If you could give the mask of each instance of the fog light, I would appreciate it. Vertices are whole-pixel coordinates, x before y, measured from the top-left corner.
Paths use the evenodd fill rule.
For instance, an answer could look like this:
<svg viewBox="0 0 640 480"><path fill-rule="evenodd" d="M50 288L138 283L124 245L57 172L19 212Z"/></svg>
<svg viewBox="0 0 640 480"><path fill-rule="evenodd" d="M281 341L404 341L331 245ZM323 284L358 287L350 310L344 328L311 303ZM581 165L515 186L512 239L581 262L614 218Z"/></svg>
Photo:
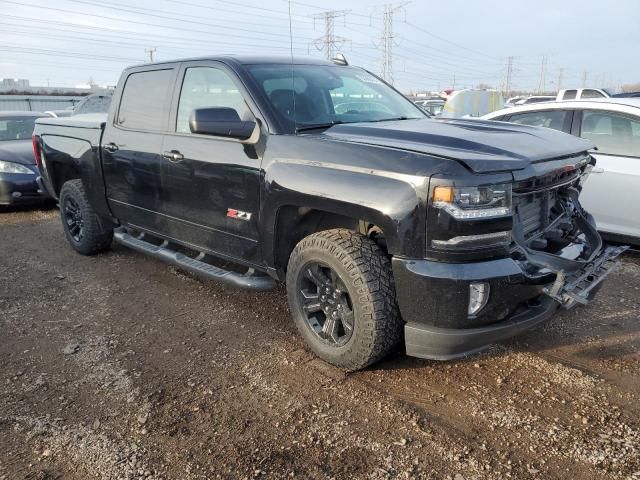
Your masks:
<svg viewBox="0 0 640 480"><path fill-rule="evenodd" d="M486 282L473 282L469 284L470 291L469 296L468 315L472 316L476 314L485 307L488 301L490 292L490 285Z"/></svg>

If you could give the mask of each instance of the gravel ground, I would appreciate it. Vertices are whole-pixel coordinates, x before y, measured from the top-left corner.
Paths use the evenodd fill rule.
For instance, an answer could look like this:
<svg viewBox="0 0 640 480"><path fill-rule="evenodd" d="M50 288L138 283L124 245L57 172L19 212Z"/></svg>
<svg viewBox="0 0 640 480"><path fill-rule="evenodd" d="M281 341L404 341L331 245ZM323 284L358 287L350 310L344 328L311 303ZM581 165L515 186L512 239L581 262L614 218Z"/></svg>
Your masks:
<svg viewBox="0 0 640 480"><path fill-rule="evenodd" d="M56 210L0 212L0 479L166 479L252 478L355 479L640 479L640 258L627 254L619 271L612 275L592 305L565 313L538 329L466 360L444 363L412 359L399 353L367 370L347 375L305 352L289 318L283 288L270 293L245 293L195 279L161 263L116 245L110 253L88 259L76 254L66 245Z"/></svg>

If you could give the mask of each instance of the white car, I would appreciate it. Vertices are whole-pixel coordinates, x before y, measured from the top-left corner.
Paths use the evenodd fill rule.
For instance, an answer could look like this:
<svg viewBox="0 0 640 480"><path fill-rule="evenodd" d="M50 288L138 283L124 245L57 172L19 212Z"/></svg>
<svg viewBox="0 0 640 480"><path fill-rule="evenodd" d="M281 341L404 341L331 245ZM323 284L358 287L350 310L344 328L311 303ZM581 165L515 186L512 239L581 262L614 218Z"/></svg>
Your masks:
<svg viewBox="0 0 640 480"><path fill-rule="evenodd" d="M552 128L591 140L598 148L592 152L597 162L586 182L580 198L586 210L594 215L599 229L609 238L640 245L640 215L636 209L640 202L640 98L603 98L601 99L542 103L504 109L484 115L483 119L513 122L521 124Z"/></svg>
<svg viewBox="0 0 640 480"><path fill-rule="evenodd" d="M605 98L613 96L613 92L607 89L601 88L579 88L577 89L564 89L559 91L556 97L557 102L558 101L588 99Z"/></svg>

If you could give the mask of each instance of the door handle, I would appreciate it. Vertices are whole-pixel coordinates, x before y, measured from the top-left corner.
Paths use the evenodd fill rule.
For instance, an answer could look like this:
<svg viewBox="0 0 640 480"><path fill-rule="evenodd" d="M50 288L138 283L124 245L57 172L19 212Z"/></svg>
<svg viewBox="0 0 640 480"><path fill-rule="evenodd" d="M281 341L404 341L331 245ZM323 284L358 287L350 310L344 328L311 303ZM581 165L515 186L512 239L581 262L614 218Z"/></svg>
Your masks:
<svg viewBox="0 0 640 480"><path fill-rule="evenodd" d="M605 169L601 167L594 167L593 169L592 167L591 173L604 173L605 171Z"/></svg>
<svg viewBox="0 0 640 480"><path fill-rule="evenodd" d="M184 155L179 152L180 151L173 150L171 151L167 151L163 153L163 158L172 162L178 162L184 159Z"/></svg>
<svg viewBox="0 0 640 480"><path fill-rule="evenodd" d="M110 152L114 152L118 150L119 149L118 145L112 142L107 144L102 147L106 150Z"/></svg>

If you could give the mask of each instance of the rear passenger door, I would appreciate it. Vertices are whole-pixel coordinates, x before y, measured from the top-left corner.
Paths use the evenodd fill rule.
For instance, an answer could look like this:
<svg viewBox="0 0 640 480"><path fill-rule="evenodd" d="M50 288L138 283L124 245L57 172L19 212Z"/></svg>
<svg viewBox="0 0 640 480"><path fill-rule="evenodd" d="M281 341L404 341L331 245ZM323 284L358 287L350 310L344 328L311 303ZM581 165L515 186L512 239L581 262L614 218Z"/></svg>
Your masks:
<svg viewBox="0 0 640 480"><path fill-rule="evenodd" d="M162 225L158 216L161 209L161 189L162 141L168 127L172 94L179 65L168 64L129 71L121 81L118 90L120 94L118 98L114 98L114 114L109 117L111 123L106 126L102 141L102 157L107 196L111 210L117 218L127 224L163 234Z"/></svg>
<svg viewBox="0 0 640 480"><path fill-rule="evenodd" d="M601 110L586 110L582 112L580 126L580 136L593 142L599 148L592 152L597 162L586 182L581 197L581 202L587 211L594 215L599 229L610 233L640 237L640 215L633 213L640 200L640 118L621 113Z"/></svg>
<svg viewBox="0 0 640 480"><path fill-rule="evenodd" d="M258 244L258 216L260 201L261 158L262 154L259 146L247 144L235 139L190 133L189 118L194 108L223 107L234 108L242 120L255 120L257 110L243 86L234 73L222 63L209 61L187 62L182 66L174 93L175 100L170 121L170 132L165 135L162 150L166 155L161 168L163 228L172 237L202 249L231 259L247 260L251 263L260 263Z"/></svg>

